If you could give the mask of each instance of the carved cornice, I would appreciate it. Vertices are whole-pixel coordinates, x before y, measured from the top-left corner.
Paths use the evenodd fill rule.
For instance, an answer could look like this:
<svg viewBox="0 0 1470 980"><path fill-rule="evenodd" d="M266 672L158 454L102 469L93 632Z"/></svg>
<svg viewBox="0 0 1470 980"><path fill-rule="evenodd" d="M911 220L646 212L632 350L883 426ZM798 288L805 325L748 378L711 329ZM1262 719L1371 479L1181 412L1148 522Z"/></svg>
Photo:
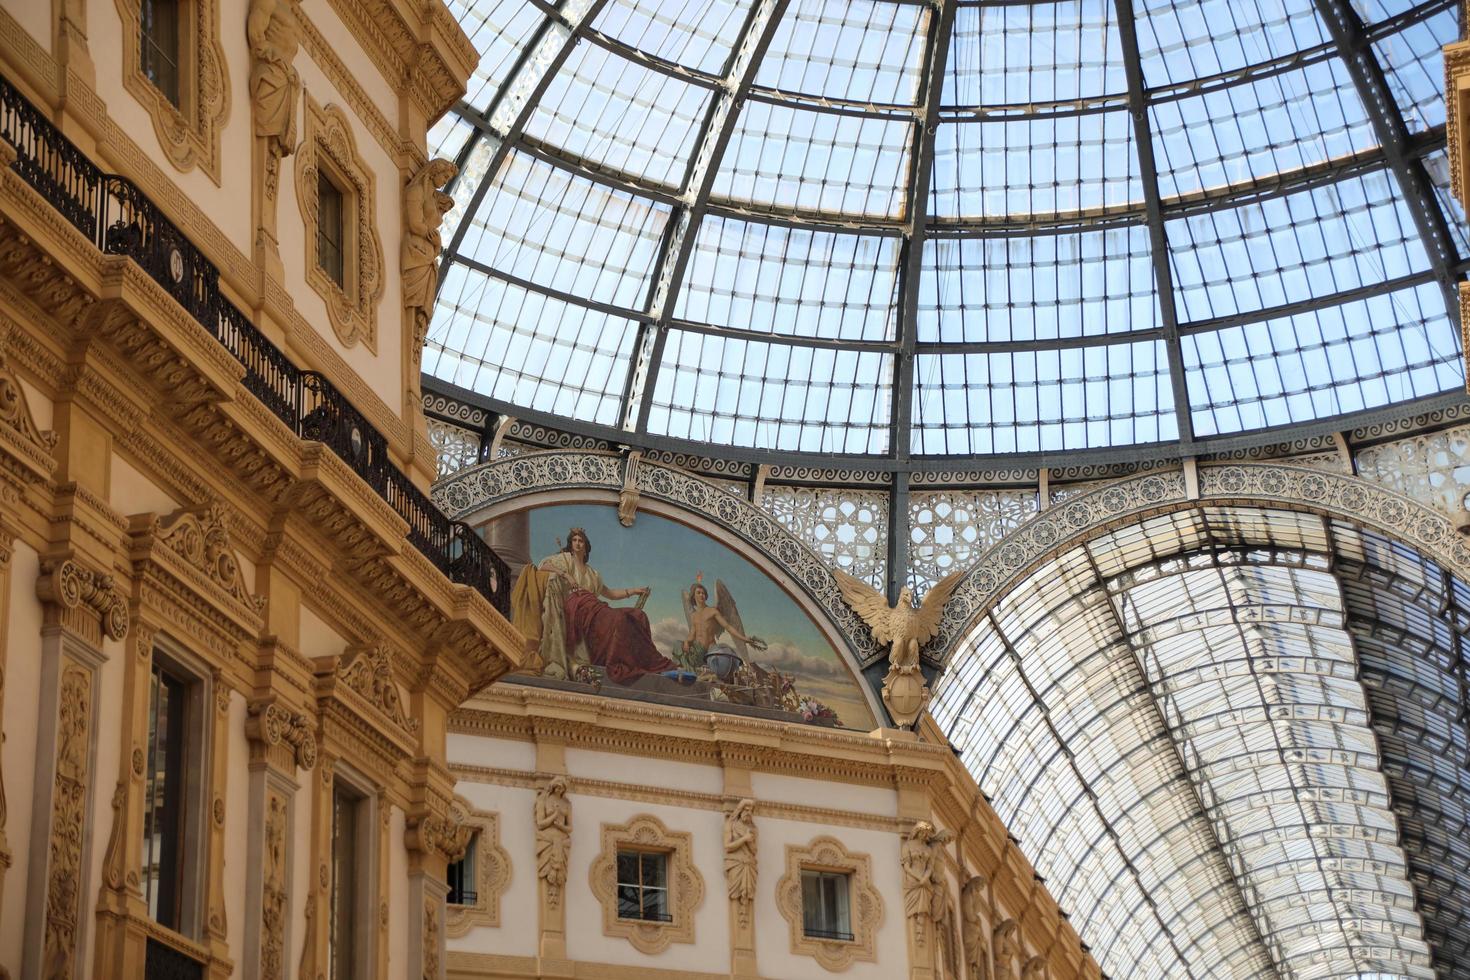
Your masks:
<svg viewBox="0 0 1470 980"><path fill-rule="evenodd" d="M331 7L356 36L386 79L412 98L430 122L438 118L464 94L465 84L479 59L476 50L447 8L437 2L412 6L387 0L331 0Z"/></svg>
<svg viewBox="0 0 1470 980"><path fill-rule="evenodd" d="M408 716L404 711L401 693L394 675L391 655L383 644L373 644L351 648L346 658L337 665L336 674L338 682L355 692L393 724L411 736L416 736L420 726L419 720Z"/></svg>
<svg viewBox="0 0 1470 980"><path fill-rule="evenodd" d="M221 613L239 638L257 638L263 625L264 598L251 595L245 585L221 505L210 503L196 507L182 508L165 517L142 515L133 519L132 558L140 572L150 564L158 567Z"/></svg>
<svg viewBox="0 0 1470 980"><path fill-rule="evenodd" d="M119 641L125 638L129 630L130 618L126 597L111 575L85 568L70 558L42 560L36 587L37 595L42 602L66 612L86 610L95 616L102 636Z"/></svg>
<svg viewBox="0 0 1470 980"><path fill-rule="evenodd" d="M412 852L436 855L451 863L462 859L476 828L464 822L464 813L451 807L447 814L428 813L408 816L405 827L405 846Z"/></svg>
<svg viewBox="0 0 1470 980"><path fill-rule="evenodd" d="M248 704L245 724L247 737L269 752L282 748L286 749L286 760L294 761L295 765L308 770L315 766L317 758L317 742L312 719L306 714L294 712L274 701L258 701Z"/></svg>

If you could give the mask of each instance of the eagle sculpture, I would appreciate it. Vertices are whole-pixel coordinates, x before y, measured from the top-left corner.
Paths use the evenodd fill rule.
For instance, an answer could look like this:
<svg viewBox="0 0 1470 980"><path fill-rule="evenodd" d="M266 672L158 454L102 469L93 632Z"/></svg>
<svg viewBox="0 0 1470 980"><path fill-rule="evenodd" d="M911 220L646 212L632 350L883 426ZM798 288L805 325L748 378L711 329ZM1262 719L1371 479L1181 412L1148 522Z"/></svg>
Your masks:
<svg viewBox="0 0 1470 980"><path fill-rule="evenodd" d="M946 576L928 590L921 605L914 606L911 589L906 586L900 591L897 605L890 606L884 596L865 582L841 571L835 571L834 575L848 605L868 625L878 644L890 644L889 665L882 689L883 699L895 723L904 729L914 724L928 700L929 692L919 667L920 648L937 634L944 606L964 575L964 569L959 569Z"/></svg>

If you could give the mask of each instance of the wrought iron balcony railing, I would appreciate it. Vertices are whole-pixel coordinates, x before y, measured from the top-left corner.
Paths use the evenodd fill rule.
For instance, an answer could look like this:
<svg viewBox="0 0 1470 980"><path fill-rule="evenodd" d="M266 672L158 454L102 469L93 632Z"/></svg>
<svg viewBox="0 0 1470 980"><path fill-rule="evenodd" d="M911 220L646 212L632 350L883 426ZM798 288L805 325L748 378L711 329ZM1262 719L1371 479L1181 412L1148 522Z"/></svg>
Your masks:
<svg viewBox="0 0 1470 980"><path fill-rule="evenodd" d="M104 173L72 144L5 78L0 75L0 135L17 153L12 168L104 253L130 257L201 324L245 367L244 383L248 390L300 438L323 442L373 488L409 524L408 541L453 581L472 586L508 617L510 584L508 566L468 525L449 520L389 459L386 440L333 384L321 374L296 367L220 291L218 270L136 185L126 178Z"/></svg>
<svg viewBox="0 0 1470 980"><path fill-rule="evenodd" d="M146 944L144 980L203 980L205 973L205 965L184 952L160 941L152 936L148 936Z"/></svg>

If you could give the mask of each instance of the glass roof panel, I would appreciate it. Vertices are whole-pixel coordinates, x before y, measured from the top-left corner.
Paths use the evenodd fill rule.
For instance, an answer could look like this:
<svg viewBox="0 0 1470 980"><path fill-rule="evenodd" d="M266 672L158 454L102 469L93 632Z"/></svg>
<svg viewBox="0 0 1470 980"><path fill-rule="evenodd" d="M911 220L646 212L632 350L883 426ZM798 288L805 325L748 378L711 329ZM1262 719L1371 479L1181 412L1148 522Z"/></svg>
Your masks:
<svg viewBox="0 0 1470 980"><path fill-rule="evenodd" d="M1352 302L1181 337L1196 433L1208 435L1310 421L1452 389L1463 385L1463 366L1458 354L1455 327L1442 313L1444 301L1434 284L1425 284Z"/></svg>
<svg viewBox="0 0 1470 980"><path fill-rule="evenodd" d="M1380 284L1424 271L1429 263L1393 176L1384 170L1303 191L1169 221L1166 226L1181 320L1198 321L1262 310Z"/></svg>
<svg viewBox="0 0 1470 980"><path fill-rule="evenodd" d="M592 24L595 29L630 46L661 59L711 74L721 74L742 24L751 6L750 0L707 0L694 4L681 0L609 0Z"/></svg>
<svg viewBox="0 0 1470 980"><path fill-rule="evenodd" d="M493 192L485 195L462 243L461 252L467 259L509 275L577 297L636 310L643 299L669 208L607 187L520 152L513 152L502 168Z"/></svg>
<svg viewBox="0 0 1470 980"><path fill-rule="evenodd" d="M1161 341L1142 342L1069 349L958 354L917 354L915 372L913 452L917 454L975 454L1056 451L1153 442L1177 438L1166 355Z"/></svg>
<svg viewBox="0 0 1470 980"><path fill-rule="evenodd" d="M960 1L949 38L932 38L942 5L882 0L795 0L778 11L743 0L682 4L669 0L454 0L483 55L469 99L433 127L433 148L461 165L445 225L446 269L460 264L614 316L651 321L653 338L682 337L681 343L639 343L620 386L630 445L673 430L692 440L712 427L659 415L660 431L640 430L660 384L760 393L741 447L853 444L859 457L881 444L900 469L912 455L1063 453L1105 448L1119 461L1157 455L1164 441L1229 434L1240 447L1279 439L1272 426L1361 410L1343 429L1408 415L1413 399L1459 386L1456 285L1465 278L1470 231L1448 187L1439 46L1456 35L1453 0L1131 0L1129 25L1117 22L1117 0ZM852 425L818 415L799 438L789 426L812 390L782 360L795 348L843 348L867 373L851 383L883 404ZM1192 405L1175 396L1167 365L1186 366ZM1325 28L1326 5L1352 4L1337 38ZM715 348L739 358L718 381L705 362ZM1411 142L1384 152L1379 139L1401 131ZM942 64L925 61L930 41L947 45ZM915 105L922 92L934 92L939 106ZM501 352L461 352L488 363Z"/></svg>
<svg viewBox="0 0 1470 980"><path fill-rule="evenodd" d="M1153 103L1150 110L1161 196L1166 200L1205 189L1244 184L1317 165L1376 147L1375 133L1343 63L1335 57L1313 63L1304 68L1212 90L1205 94Z"/></svg>
<svg viewBox="0 0 1470 980"><path fill-rule="evenodd" d="M780 209L860 216L898 217L902 215L912 126L910 121L815 111L748 100L741 111L712 188L717 198Z"/></svg>
<svg viewBox="0 0 1470 980"><path fill-rule="evenodd" d="M1143 0L1135 5L1140 60L1146 88L1189 82L1292 55L1329 41L1329 35L1315 11L1314 0Z"/></svg>
<svg viewBox="0 0 1470 980"><path fill-rule="evenodd" d="M616 423L622 386L637 328L634 322L589 309L513 285L459 264L450 268L441 289L438 313L431 327L423 361L424 373L467 390L509 403L607 426Z"/></svg>
<svg viewBox="0 0 1470 980"><path fill-rule="evenodd" d="M480 54L480 59L469 82L465 98L467 103L484 111L495 98L501 85L508 80L518 57L544 21L544 15L528 0L449 0L450 9Z"/></svg>
<svg viewBox="0 0 1470 980"><path fill-rule="evenodd" d="M930 213L937 219L1009 219L1122 209L1140 203L1143 197L1131 122L1126 111L1118 111L959 123L941 122L936 131Z"/></svg>
<svg viewBox="0 0 1470 980"><path fill-rule="evenodd" d="M900 239L867 235L844 235L710 216L701 223L676 308L676 317L727 328L796 336L887 342L894 337L894 294L897 288Z"/></svg>
<svg viewBox="0 0 1470 980"><path fill-rule="evenodd" d="M869 103L913 105L917 97L930 14L928 5L895 3L890 0L798 0L789 5L756 72L755 85L797 93Z"/></svg>
<svg viewBox="0 0 1470 980"><path fill-rule="evenodd" d="M1125 93L1127 87L1113 0L1066 0L1054 3L1046 2L958 7L943 80L942 104L947 107L1014 105L1069 101Z"/></svg>
<svg viewBox="0 0 1470 980"><path fill-rule="evenodd" d="M762 342L674 329L669 332L653 396L650 432L723 445L817 453L877 454L886 451L891 395L892 356L880 353Z"/></svg>
<svg viewBox="0 0 1470 980"><path fill-rule="evenodd" d="M678 189L710 100L710 91L661 72L651 70L597 45L584 42L574 48L561 72L556 73L526 125L526 136L556 148L567 158Z"/></svg>
<svg viewBox="0 0 1470 980"><path fill-rule="evenodd" d="M1443 46L1459 40L1459 25L1455 7L1447 4L1444 8L1426 19L1410 24L1400 31L1375 41L1372 48L1383 69L1390 89L1410 132L1424 131L1445 124Z"/></svg>
<svg viewBox="0 0 1470 980"><path fill-rule="evenodd" d="M1154 329L1160 324L1147 227L1130 225L1108 230L1038 235L1032 237L932 238L926 239L916 325L918 342L959 343L1001 342L1071 338Z"/></svg>

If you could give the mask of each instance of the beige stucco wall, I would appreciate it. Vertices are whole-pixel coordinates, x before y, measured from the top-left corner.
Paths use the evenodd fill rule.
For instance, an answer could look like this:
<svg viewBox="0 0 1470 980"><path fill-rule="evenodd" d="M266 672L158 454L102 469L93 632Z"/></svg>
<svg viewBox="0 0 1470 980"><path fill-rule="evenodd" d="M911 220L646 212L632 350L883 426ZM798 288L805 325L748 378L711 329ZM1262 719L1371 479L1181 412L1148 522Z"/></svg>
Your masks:
<svg viewBox="0 0 1470 980"><path fill-rule="evenodd" d="M4 691L4 742L0 746L8 804L5 831L12 855L12 864L4 878L4 914L0 916L0 951L6 951L4 963L18 965L18 956L11 954L21 949L24 927L32 813L25 801L31 797L35 775L40 693L41 659L38 652L43 609L35 594L35 582L40 570L37 552L17 541L11 561L9 621L6 625L8 649Z"/></svg>

